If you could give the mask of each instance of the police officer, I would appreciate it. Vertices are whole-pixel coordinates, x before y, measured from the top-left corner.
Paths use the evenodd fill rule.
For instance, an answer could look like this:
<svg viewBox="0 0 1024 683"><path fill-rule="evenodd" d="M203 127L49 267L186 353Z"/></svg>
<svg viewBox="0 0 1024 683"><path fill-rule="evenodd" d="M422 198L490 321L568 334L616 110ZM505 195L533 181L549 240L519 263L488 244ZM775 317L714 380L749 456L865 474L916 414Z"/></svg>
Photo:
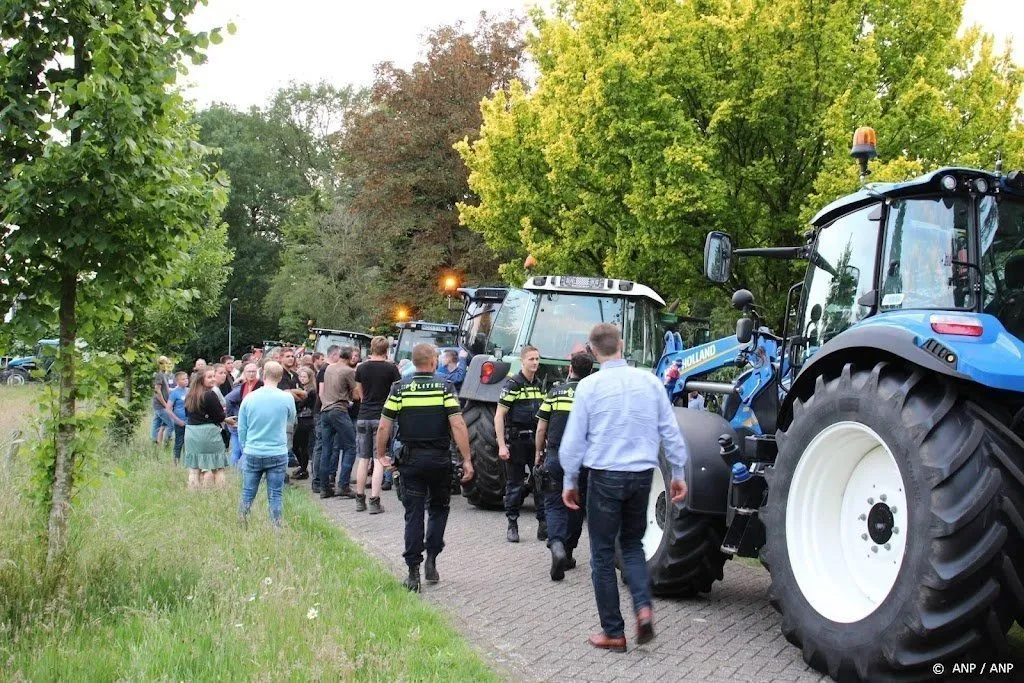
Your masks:
<svg viewBox="0 0 1024 683"><path fill-rule="evenodd" d="M565 570L575 568L576 562L572 555L580 538L585 514L582 502L579 510L569 510L562 501L563 470L558 457L558 451L575 395L575 391L580 379L589 375L593 369L594 359L589 353L581 352L571 355L569 380L553 388L548 394L538 411L538 426L536 436L536 467L543 465L544 503L548 528L548 547L551 553L551 564L550 575L552 580L559 581L564 578ZM581 470L578 481L581 501L586 501L586 470Z"/></svg>
<svg viewBox="0 0 1024 683"><path fill-rule="evenodd" d="M537 412L545 396L536 377L540 362L539 350L527 344L520 352L522 370L505 381L500 394L495 417L496 437L499 457L506 462L507 481L504 502L505 512L508 519L507 540L513 543L519 543L518 519L520 508L525 496L523 491L525 482L534 465L534 441L537 424ZM542 494L535 484L534 495L538 525L537 540L547 540L547 533Z"/></svg>
<svg viewBox="0 0 1024 683"><path fill-rule="evenodd" d="M416 370L414 374L393 384L384 405L376 439L376 453L385 467L397 466L403 487L402 501L405 508L405 560L410 573L402 585L414 592L420 591L420 565L426 548L425 578L428 583L436 583L439 579L435 559L444 547L444 533L448 517L453 473L449 446L453 436L463 462L462 482L468 482L473 476L467 429L452 384L434 377L437 365L437 350L431 344L418 344L413 349L412 360ZM385 456L393 422L397 422L402 445L395 464ZM428 517L424 534L424 513L426 508Z"/></svg>

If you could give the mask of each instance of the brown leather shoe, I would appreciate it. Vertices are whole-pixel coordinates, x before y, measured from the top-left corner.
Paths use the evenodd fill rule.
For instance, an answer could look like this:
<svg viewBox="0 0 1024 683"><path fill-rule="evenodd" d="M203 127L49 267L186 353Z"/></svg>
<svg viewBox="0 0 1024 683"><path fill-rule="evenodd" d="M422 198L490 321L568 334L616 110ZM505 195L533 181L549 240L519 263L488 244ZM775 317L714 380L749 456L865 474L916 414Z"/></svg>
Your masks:
<svg viewBox="0 0 1024 683"><path fill-rule="evenodd" d="M652 641L655 637L653 626L653 615L650 607L643 607L637 613L637 632L636 641L639 646Z"/></svg>
<svg viewBox="0 0 1024 683"><path fill-rule="evenodd" d="M622 653L626 652L626 640L625 636L614 638L608 636L602 632L589 637L588 642L594 647L600 649L605 649Z"/></svg>

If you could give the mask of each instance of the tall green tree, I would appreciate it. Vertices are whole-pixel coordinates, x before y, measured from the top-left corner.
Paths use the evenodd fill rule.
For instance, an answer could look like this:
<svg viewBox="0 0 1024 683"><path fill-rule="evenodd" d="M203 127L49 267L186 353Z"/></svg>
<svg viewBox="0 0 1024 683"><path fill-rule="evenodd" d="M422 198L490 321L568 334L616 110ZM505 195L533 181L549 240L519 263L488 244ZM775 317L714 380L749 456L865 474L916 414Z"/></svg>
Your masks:
<svg viewBox="0 0 1024 683"><path fill-rule="evenodd" d="M350 116L341 144L342 164L338 171L350 190L336 205L345 207L354 216L352 224L359 251L353 270L338 275L352 282L353 290L370 284L367 300L377 322L385 321L397 304L408 306L417 315L439 314L443 309L437 283L449 271L475 282L495 280L497 262L479 235L459 225L456 204L471 196L465 166L453 148L454 142L478 134L481 123L480 101L520 77L525 48L519 18L495 19L483 14L472 31L460 25L438 27L427 35L424 59L405 71L389 63L379 64L368 107Z"/></svg>
<svg viewBox="0 0 1024 683"><path fill-rule="evenodd" d="M231 194L223 217L228 226L228 242L234 253L231 270L214 315L203 320L196 335L183 351L190 356L216 357L227 351L228 302L238 296L232 311L233 342L237 349L279 336L278 314L265 305L265 296L281 266L281 254L284 243L283 227L294 207L313 195L329 195L338 184L334 169L345 113L360 94L349 87L337 88L325 83L294 83L278 91L264 108L254 107L244 113L222 104L198 113L196 119L201 128L201 141L219 150L214 161L231 179Z"/></svg>
<svg viewBox="0 0 1024 683"><path fill-rule="evenodd" d="M533 92L514 86L484 102L481 136L457 146L470 169L469 186L480 199L460 203L460 218L506 258L501 273L513 282L522 277L522 256L533 253L541 270L617 276L645 281L670 298L681 297L693 310L721 297L700 276L705 232L719 228L732 233L740 246L800 244L807 219L815 209L857 186L856 168L847 154L854 127L871 124L879 131L882 162L872 179L899 177L947 163L992 164L998 148L1019 164L1021 151L1020 72L1006 52L995 52L991 40L973 29L959 36L962 0L942 0L925 4L907 0L840 0L812 4L801 0L564 0L549 14L535 12L531 49L540 73ZM740 263L735 286L746 286L779 317L785 292L796 276L793 263L752 259Z"/></svg>
<svg viewBox="0 0 1024 683"><path fill-rule="evenodd" d="M130 324L133 312L125 304L131 297L146 298L173 260L198 239L223 206L225 189L203 164L203 148L196 143L189 112L173 85L189 59L199 63L209 42L220 42L220 33L192 33L186 22L199 0L78 0L74 2L11 0L3 5L0 39L6 51L0 57L0 156L0 241L4 250L0 279L7 283L0 297L0 308L6 310L16 295L23 294L14 322L52 321L56 309L60 340L56 367L59 378L51 434L41 450L48 511L48 559L52 562L63 556L75 472L90 444L79 438L78 397L86 395L89 384L80 384L76 340L117 319Z"/></svg>

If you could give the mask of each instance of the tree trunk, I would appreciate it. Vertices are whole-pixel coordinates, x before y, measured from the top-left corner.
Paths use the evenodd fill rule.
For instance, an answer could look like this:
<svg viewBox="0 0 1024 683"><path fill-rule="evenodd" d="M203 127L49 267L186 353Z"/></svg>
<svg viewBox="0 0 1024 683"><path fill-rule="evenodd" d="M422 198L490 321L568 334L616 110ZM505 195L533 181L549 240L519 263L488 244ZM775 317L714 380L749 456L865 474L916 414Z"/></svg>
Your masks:
<svg viewBox="0 0 1024 683"><path fill-rule="evenodd" d="M52 565L61 559L67 547L67 530L75 460L74 444L76 427L74 420L76 409L77 388L75 374L77 274L73 272L66 272L61 275L59 309L59 355L57 360L59 376L59 416L56 440L56 458L48 525L48 542L47 563Z"/></svg>
<svg viewBox="0 0 1024 683"><path fill-rule="evenodd" d="M123 398L130 412L134 393L134 363L123 363L124 381L123 393ZM134 320L126 324L125 331L123 353L131 349L134 343L135 324Z"/></svg>

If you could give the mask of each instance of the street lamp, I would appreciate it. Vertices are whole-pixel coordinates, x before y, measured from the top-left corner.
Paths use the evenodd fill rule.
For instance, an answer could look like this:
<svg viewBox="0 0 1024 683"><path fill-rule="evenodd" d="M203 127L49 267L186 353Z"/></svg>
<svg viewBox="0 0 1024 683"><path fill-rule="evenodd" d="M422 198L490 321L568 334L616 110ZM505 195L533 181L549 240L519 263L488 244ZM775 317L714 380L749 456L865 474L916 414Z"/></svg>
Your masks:
<svg viewBox="0 0 1024 683"><path fill-rule="evenodd" d="M238 301L237 296L229 301L229 308L228 331L228 351L227 355L232 355L232 308L234 302Z"/></svg>

